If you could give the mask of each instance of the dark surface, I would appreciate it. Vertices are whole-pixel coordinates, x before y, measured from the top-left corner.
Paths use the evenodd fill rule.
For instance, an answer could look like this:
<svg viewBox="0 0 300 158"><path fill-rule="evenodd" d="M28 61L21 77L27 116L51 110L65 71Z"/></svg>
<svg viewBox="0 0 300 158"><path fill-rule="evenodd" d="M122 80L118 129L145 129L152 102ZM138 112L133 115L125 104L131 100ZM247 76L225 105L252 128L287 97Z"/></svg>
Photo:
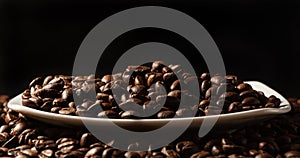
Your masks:
<svg viewBox="0 0 300 158"><path fill-rule="evenodd" d="M119 11L136 6L155 5L170 7L186 13L200 22L208 31L217 44L222 54L228 73L237 75L244 80L260 80L286 96L299 96L298 91L300 84L298 80L298 65L300 44L300 2L294 1L237 1L230 0L225 2L204 0L205 1L154 1L95 1L89 0L83 1L32 1L0 0L0 93L15 95L23 91L31 80L37 76L43 76L49 74L71 74L74 59L78 48L88 32L103 19ZM131 45L138 43L142 39L150 41L157 38L158 41L164 41L165 35L155 33L150 36L135 33L127 43L119 43L111 49L112 54L117 53ZM188 55L191 51L187 48L183 53ZM197 62L197 57L193 57L193 62ZM106 67L101 67L104 73Z"/></svg>

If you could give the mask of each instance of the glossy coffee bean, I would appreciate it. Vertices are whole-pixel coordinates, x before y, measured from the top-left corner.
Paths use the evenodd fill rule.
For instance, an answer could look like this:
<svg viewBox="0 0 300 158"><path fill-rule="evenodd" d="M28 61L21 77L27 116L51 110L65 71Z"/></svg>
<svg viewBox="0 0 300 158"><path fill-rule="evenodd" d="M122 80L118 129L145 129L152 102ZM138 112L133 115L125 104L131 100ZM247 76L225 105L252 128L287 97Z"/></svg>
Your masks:
<svg viewBox="0 0 300 158"><path fill-rule="evenodd" d="M238 85L237 88L240 92L246 91L249 90L253 90L251 85L250 85L246 83L242 83Z"/></svg>

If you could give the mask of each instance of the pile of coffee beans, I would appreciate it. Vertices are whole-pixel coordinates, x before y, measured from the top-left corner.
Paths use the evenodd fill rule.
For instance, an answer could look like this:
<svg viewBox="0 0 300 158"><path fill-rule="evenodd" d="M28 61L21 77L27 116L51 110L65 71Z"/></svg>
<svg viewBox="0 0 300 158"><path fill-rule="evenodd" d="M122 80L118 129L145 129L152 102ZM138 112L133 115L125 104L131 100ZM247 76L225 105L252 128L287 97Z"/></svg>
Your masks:
<svg viewBox="0 0 300 158"><path fill-rule="evenodd" d="M146 151L136 151L138 144L133 144L128 146L128 151L119 150L110 146L114 144L105 144L98 140L88 131L83 127L69 128L50 125L33 120L27 118L20 113L14 112L7 107L8 96L0 96L0 157L11 157L26 158L30 157L49 158L57 157L64 158L70 157L75 158L88 157L115 158L202 158L206 157L215 158L249 158L253 157L258 158L293 158L300 157L300 99L292 98L289 99L293 108L291 112L257 124L216 134L212 132L202 138L197 137L197 132L191 131L185 133L173 142L159 149Z"/></svg>
<svg viewBox="0 0 300 158"><path fill-rule="evenodd" d="M104 75L100 78L93 75L87 76L66 76L60 75L43 77L37 77L29 84L29 88L24 91L22 97L22 102L24 106L49 112L57 113L65 115L77 115L91 117L102 117L127 119L140 118L165 118L193 116L200 116L229 113L261 108L278 108L281 101L275 96L266 97L263 92L254 90L249 84L245 83L236 76L232 75L221 76L217 74L212 76L208 73L203 73L200 75L194 76L189 73L184 71L180 65L172 65L166 66L160 61L155 61L149 65L135 66L130 66L122 73ZM186 100L183 106L179 106L182 100ZM198 83L199 87L195 87L194 83ZM196 88L197 93L193 92Z"/></svg>

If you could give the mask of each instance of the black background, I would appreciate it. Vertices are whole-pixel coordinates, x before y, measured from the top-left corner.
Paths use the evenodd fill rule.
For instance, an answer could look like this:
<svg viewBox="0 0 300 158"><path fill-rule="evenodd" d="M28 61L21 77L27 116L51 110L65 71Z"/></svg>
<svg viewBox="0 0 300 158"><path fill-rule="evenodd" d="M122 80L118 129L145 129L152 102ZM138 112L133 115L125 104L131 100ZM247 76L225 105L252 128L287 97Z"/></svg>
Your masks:
<svg viewBox="0 0 300 158"><path fill-rule="evenodd" d="M115 13L132 7L152 5L170 7L183 12L194 18L204 26L218 45L226 66L227 73L237 75L244 80L256 80L261 81L288 97L299 97L300 82L298 78L300 53L300 1L274 1L270 0L264 1L236 0L222 1L210 0L188 1L175 1L143 0L103 1L99 0L63 1L53 0L31 1L0 0L0 93L13 96L23 91L34 77L52 74L71 74L76 53L83 39L91 29L105 18ZM110 46L109 51L112 59L105 59L100 65L100 72L106 72L112 60L115 55L141 42L152 41L165 42L180 47L180 40L169 40L168 33L161 33L155 30L150 31L140 30L121 37ZM186 49L181 52L188 56L194 53L192 48L182 46L180 49ZM200 57L191 57L192 63L200 64L199 69L202 70Z"/></svg>

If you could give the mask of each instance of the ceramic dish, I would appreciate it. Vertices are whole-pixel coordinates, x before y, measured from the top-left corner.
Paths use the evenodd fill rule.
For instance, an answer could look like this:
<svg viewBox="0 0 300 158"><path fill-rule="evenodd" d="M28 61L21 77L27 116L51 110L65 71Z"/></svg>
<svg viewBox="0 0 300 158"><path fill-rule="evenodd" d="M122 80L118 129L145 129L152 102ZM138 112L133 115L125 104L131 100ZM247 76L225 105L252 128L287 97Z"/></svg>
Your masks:
<svg viewBox="0 0 300 158"><path fill-rule="evenodd" d="M195 128L199 128L204 119L218 119L214 127L225 127L243 125L251 123L256 123L264 119L267 119L276 115L286 113L290 111L291 107L288 101L284 97L274 90L266 85L260 82L256 81L247 81L255 90L262 91L267 96L274 95L280 99L281 103L279 108L264 108L232 113L216 115L198 117L180 118L158 119L142 119L138 120L130 119L112 119L94 118L75 116L64 115L42 111L23 106L22 105L22 101L21 94L11 99L8 104L8 107L13 110L21 113L28 117L47 123L63 126L82 126L84 121L90 124L94 124L98 126L111 126L111 122L128 129L133 130L140 130L141 125L144 130L153 129L159 128L164 125L170 121L174 121L177 123L175 125L179 127L191 122L190 127Z"/></svg>

